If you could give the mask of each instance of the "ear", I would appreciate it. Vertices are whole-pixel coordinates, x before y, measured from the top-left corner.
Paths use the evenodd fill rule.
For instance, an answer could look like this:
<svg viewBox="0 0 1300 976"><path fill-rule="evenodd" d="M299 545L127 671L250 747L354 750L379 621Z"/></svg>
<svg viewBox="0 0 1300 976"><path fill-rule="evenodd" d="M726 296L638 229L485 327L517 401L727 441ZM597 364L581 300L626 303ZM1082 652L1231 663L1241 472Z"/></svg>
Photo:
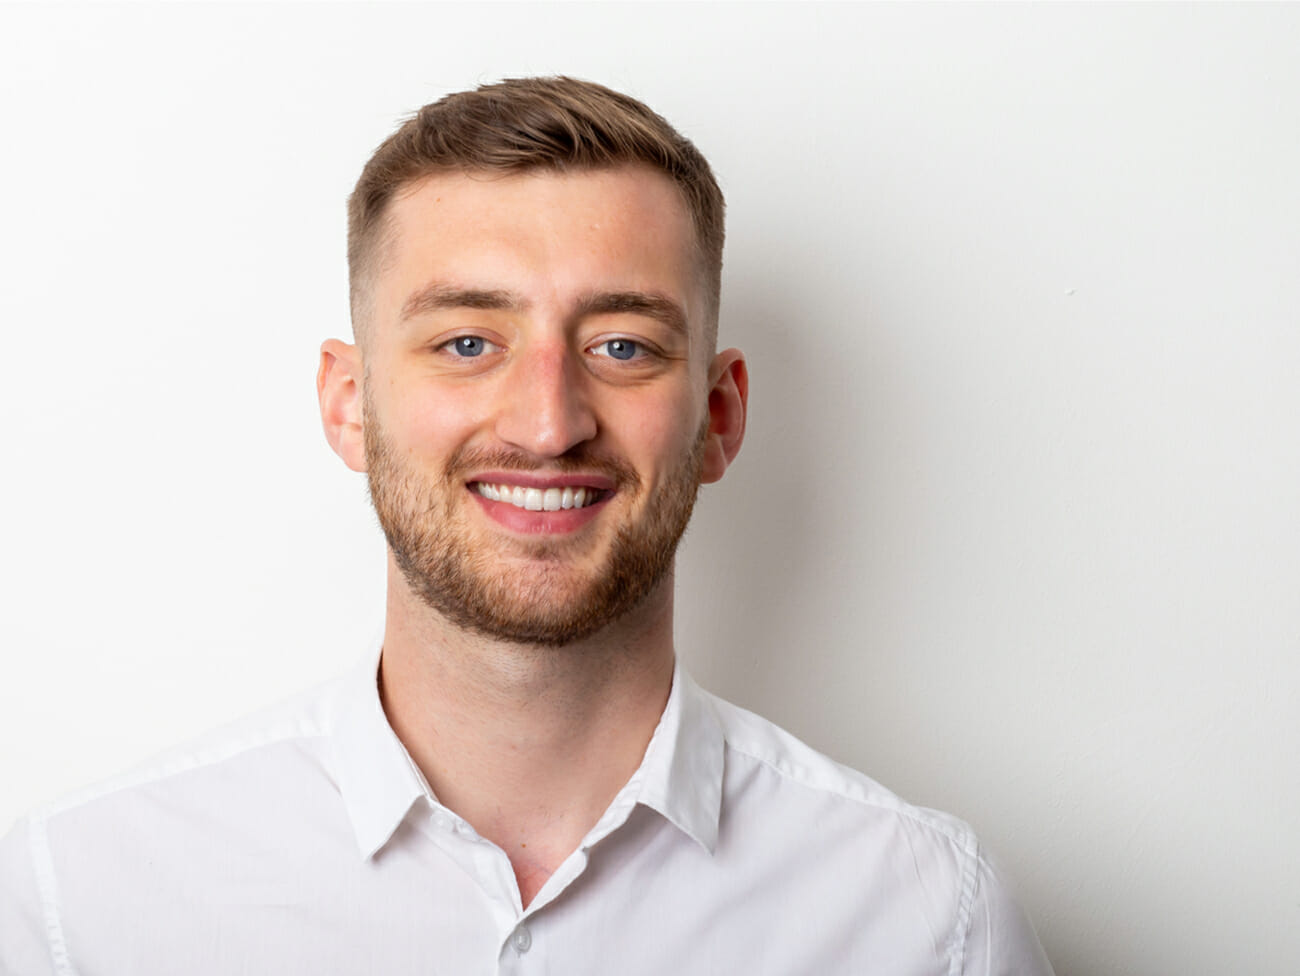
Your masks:
<svg viewBox="0 0 1300 976"><path fill-rule="evenodd" d="M317 390L323 427L328 443L350 469L359 472L366 471L363 428L362 393L363 368L358 348L334 338L322 343L317 380Z"/></svg>
<svg viewBox="0 0 1300 976"><path fill-rule="evenodd" d="M702 470L702 483L712 483L718 481L739 452L744 436L747 409L748 385L748 374L743 354L738 349L728 349L716 355L710 367L709 376L710 387L708 397L709 424Z"/></svg>

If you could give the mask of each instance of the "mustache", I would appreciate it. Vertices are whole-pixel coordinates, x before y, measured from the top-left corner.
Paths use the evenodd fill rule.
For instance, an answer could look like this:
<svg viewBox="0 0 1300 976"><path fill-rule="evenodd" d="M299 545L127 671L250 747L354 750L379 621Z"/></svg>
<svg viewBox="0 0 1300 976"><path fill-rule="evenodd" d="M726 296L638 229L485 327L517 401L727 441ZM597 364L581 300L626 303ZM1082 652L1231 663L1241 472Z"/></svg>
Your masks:
<svg viewBox="0 0 1300 976"><path fill-rule="evenodd" d="M500 448L496 449L474 448L463 446L455 451L446 466L447 477L452 481L466 481L471 473L484 470L546 472L558 474L577 473L596 473L608 478L621 487L638 488L641 480L635 469L622 459L578 445L569 452L550 458L541 459L523 452Z"/></svg>

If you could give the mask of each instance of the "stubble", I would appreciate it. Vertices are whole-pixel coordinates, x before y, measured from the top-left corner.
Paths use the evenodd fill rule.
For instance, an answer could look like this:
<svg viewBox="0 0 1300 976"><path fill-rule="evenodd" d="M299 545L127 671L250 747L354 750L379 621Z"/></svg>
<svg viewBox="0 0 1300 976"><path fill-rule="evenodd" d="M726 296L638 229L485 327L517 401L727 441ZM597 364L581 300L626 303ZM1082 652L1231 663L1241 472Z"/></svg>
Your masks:
<svg viewBox="0 0 1300 976"><path fill-rule="evenodd" d="M506 554L472 538L462 508L468 503L466 481L474 471L532 471L539 467L526 456L511 452L461 449L448 461L442 473L420 473L399 455L366 403L365 447L370 496L395 560L410 588L424 603L459 628L488 638L522 644L559 647L588 638L638 607L670 572L678 543L688 523L699 488L708 423L707 417L682 457L636 519L619 526L602 561L594 569L580 570L577 565L596 541L582 530L570 536L505 540ZM598 473L614 481L616 497L635 498L642 484L635 470L621 459L597 454L582 447L546 463L547 471ZM527 556L524 568L514 554ZM612 517L613 512L602 512L596 519Z"/></svg>

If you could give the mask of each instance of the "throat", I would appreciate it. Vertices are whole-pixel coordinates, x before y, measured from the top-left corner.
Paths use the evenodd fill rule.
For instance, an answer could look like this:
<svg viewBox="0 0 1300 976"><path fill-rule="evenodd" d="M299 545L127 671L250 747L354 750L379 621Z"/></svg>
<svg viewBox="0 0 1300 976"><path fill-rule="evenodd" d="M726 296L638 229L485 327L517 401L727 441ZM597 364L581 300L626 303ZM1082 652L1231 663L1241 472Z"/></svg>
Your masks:
<svg viewBox="0 0 1300 976"><path fill-rule="evenodd" d="M526 909L541 890L554 872L563 861L564 857L543 860L539 860L527 850L527 845L520 844L508 854L518 887L522 907Z"/></svg>

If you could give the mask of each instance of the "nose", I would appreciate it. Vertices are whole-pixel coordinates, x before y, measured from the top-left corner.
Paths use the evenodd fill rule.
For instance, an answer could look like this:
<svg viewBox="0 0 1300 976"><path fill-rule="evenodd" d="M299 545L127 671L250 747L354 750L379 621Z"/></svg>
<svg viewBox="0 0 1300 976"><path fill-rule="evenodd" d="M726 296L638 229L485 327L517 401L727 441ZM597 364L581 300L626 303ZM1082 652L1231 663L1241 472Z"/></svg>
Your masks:
<svg viewBox="0 0 1300 976"><path fill-rule="evenodd" d="M568 348L557 342L528 350L519 356L508 376L502 394L503 401L497 416L496 433L504 442L538 457L557 457L596 435L597 423L589 401L582 368Z"/></svg>

